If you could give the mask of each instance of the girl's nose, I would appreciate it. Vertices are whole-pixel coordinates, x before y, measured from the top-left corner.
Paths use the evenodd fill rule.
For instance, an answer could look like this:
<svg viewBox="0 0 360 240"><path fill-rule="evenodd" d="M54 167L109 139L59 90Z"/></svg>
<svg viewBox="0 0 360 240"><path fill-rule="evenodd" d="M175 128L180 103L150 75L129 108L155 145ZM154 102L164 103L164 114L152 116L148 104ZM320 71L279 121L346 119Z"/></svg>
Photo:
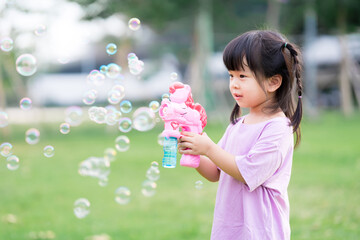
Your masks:
<svg viewBox="0 0 360 240"><path fill-rule="evenodd" d="M230 84L230 87L237 89L241 87L240 86L238 82L237 80L236 82L235 78Z"/></svg>

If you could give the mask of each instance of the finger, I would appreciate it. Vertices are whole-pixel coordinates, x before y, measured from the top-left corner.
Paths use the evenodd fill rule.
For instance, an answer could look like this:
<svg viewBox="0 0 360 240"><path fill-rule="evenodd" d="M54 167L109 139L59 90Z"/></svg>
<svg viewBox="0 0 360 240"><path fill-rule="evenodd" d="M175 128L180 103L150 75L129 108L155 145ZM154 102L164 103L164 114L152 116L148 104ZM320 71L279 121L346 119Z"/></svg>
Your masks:
<svg viewBox="0 0 360 240"><path fill-rule="evenodd" d="M197 154L194 154L193 150L189 149L182 149L182 150L178 152L181 154L195 155Z"/></svg>
<svg viewBox="0 0 360 240"><path fill-rule="evenodd" d="M183 137L179 138L179 141L182 142L191 142L192 140L192 138L191 137L181 136Z"/></svg>
<svg viewBox="0 0 360 240"><path fill-rule="evenodd" d="M191 143L187 142L183 142L177 145L179 146L179 147L183 149L188 148L192 148L193 145Z"/></svg>
<svg viewBox="0 0 360 240"><path fill-rule="evenodd" d="M187 131L182 131L181 134L183 136L191 136L189 137L194 136L195 136L195 133Z"/></svg>

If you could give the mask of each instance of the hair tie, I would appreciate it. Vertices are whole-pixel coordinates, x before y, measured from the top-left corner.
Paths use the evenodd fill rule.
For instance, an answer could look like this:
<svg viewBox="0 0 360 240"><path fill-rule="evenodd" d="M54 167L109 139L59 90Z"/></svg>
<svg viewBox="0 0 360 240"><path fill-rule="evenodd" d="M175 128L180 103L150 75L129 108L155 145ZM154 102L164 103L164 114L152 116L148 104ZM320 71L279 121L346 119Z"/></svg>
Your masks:
<svg viewBox="0 0 360 240"><path fill-rule="evenodd" d="M285 41L284 48L286 48L288 43L286 42Z"/></svg>
<svg viewBox="0 0 360 240"><path fill-rule="evenodd" d="M303 99L302 98L301 94L300 96L298 96L299 99Z"/></svg>

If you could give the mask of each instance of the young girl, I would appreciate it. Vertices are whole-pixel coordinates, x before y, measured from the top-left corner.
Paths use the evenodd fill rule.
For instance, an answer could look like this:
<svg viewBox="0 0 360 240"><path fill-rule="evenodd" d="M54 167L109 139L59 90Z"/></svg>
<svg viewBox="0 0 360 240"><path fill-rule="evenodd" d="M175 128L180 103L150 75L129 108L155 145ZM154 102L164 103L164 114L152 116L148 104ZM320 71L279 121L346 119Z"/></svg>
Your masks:
<svg viewBox="0 0 360 240"><path fill-rule="evenodd" d="M212 182L219 181L215 207L211 238L215 240L229 240L268 239L275 240L290 239L289 208L289 203L287 190L290 179L294 145L294 132L296 136L295 147L300 140L300 123L302 116L302 83L300 78L301 66L300 53L295 44L291 43L278 33L271 31L249 31L232 40L226 47L223 54L223 61L228 70L230 76L229 85L230 91L236 103L230 117L231 122L217 145L205 133L201 135L189 132L182 132L182 136L179 141L179 153L185 154L201 155L201 162L197 170L202 176ZM241 107L248 108L250 113L241 117Z"/></svg>

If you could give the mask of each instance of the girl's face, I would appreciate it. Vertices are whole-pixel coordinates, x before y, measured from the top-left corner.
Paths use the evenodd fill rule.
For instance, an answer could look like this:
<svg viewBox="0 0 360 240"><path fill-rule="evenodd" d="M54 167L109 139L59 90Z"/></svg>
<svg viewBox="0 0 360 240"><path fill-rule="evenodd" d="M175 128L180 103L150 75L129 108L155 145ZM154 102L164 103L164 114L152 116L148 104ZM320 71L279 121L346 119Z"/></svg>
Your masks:
<svg viewBox="0 0 360 240"><path fill-rule="evenodd" d="M255 76L251 70L244 64L244 69L237 71L229 71L230 79L229 85L230 91L233 97L237 103L240 107L249 108L252 110L258 109L261 110L263 106L268 99L266 94L266 90L263 89L259 84Z"/></svg>

